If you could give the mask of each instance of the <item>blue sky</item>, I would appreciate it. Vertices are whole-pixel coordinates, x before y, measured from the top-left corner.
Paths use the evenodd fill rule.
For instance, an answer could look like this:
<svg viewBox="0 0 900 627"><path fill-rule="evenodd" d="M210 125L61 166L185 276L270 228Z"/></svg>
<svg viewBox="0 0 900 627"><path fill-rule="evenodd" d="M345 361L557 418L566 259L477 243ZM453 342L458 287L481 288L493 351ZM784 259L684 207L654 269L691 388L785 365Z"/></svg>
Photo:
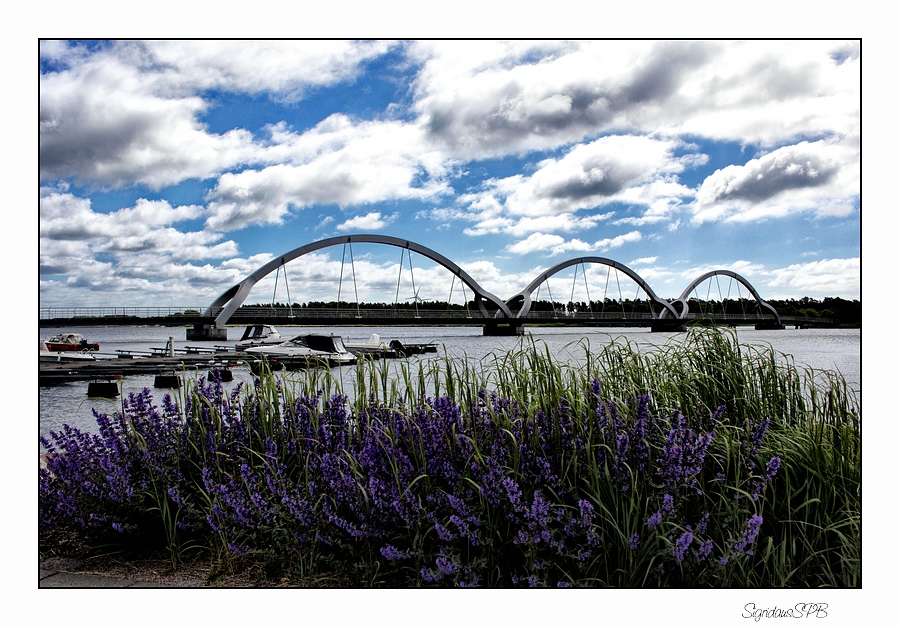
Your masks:
<svg viewBox="0 0 900 627"><path fill-rule="evenodd" d="M712 269L729 269L747 278L765 298L860 298L860 48L858 40L746 41L334 41L163 41L40 42L40 306L203 306L274 257L310 242L342 234L377 233L411 240L454 260L488 291L508 299L544 270L574 256L611 258L632 268L663 298L675 299L693 279ZM414 276L399 267L400 249L359 243L353 246L353 268L339 246L288 263L288 282L271 276L257 285L247 302L295 301L330 300L355 288L347 279L355 270L360 300L389 301L411 298L413 279L421 298L447 300L451 286L450 273L414 253ZM571 271L550 283L556 300L583 299L582 280ZM612 280L606 267L586 266L590 297L598 298ZM622 296L635 297L634 284L620 287Z"/></svg>

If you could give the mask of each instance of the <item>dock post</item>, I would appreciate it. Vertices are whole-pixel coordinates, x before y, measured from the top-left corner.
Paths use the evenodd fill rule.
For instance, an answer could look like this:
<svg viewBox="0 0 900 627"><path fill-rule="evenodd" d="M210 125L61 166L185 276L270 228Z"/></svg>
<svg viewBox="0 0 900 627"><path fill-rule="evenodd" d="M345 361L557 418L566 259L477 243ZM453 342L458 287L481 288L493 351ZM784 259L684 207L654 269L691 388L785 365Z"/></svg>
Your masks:
<svg viewBox="0 0 900 627"><path fill-rule="evenodd" d="M222 340L227 340L227 329L223 327L219 328L214 324L204 324L194 324L192 328L186 328L186 340L191 341Z"/></svg>
<svg viewBox="0 0 900 627"><path fill-rule="evenodd" d="M504 323L490 322L486 323L483 328L483 336L519 336L524 334L523 326L514 321Z"/></svg>
<svg viewBox="0 0 900 627"><path fill-rule="evenodd" d="M113 382L89 382L88 386L87 395L89 397L98 397L111 398L119 395L118 385Z"/></svg>
<svg viewBox="0 0 900 627"><path fill-rule="evenodd" d="M679 319L654 319L651 323L651 332L678 332L686 330L686 321Z"/></svg>

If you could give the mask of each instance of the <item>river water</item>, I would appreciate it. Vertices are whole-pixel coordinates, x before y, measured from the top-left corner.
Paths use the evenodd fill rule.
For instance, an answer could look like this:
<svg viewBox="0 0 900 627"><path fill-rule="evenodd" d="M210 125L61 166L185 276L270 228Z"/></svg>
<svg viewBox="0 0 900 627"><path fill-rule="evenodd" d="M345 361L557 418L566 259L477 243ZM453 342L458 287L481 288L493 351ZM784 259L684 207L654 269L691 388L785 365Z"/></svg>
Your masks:
<svg viewBox="0 0 900 627"><path fill-rule="evenodd" d="M789 329L772 331L758 331L750 327L739 327L736 332L740 343L770 347L779 353L791 356L797 366L836 371L842 374L853 389L861 390L861 331L857 329ZM303 333L335 333L350 341L366 341L371 333L378 333L385 342L396 338L405 344L435 342L439 348L438 355L427 354L409 359L428 359L443 355L444 350L451 356L479 359L493 352L515 349L524 339L515 337L484 337L480 327L363 327L329 328L279 326L282 337L289 337ZM545 342L554 357L562 361L574 362L584 357L584 343L595 350L612 341L626 339L645 349L683 338L683 333L652 332L646 328L525 327L526 335L539 342ZM185 341L185 328L149 327L107 327L71 328L44 328L40 330L42 340L63 332L81 332L88 341L100 343L99 357L115 358L117 350L144 350L165 347L169 337L173 338L175 347L229 345L240 339L244 328L228 328L228 339L209 342ZM59 430L65 424L87 431L97 431L92 409L109 413L121 408L121 400L87 397L87 381L39 387L40 436ZM122 383L124 395L150 387L157 405L170 390L154 388L154 375L126 376ZM233 367L234 381L225 387L231 387L241 381L251 382L252 376L245 366ZM343 367L348 377L352 367Z"/></svg>

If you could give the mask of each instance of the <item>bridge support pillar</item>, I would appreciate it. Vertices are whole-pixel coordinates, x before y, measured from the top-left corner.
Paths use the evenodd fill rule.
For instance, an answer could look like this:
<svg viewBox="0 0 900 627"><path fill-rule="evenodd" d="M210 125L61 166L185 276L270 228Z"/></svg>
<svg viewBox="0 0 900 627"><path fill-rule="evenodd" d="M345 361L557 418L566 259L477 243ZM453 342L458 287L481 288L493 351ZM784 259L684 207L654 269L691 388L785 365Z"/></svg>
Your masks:
<svg viewBox="0 0 900 627"><path fill-rule="evenodd" d="M524 333L522 325L514 323L501 323L494 322L488 323L483 327L483 336L516 336L521 335Z"/></svg>
<svg viewBox="0 0 900 627"><path fill-rule="evenodd" d="M686 328L686 322L682 320L665 318L666 319L656 319L651 322L651 332L673 332L684 331Z"/></svg>
<svg viewBox="0 0 900 627"><path fill-rule="evenodd" d="M192 328L186 329L186 340L193 341L227 340L227 329L223 327L219 328L214 324L194 324Z"/></svg>

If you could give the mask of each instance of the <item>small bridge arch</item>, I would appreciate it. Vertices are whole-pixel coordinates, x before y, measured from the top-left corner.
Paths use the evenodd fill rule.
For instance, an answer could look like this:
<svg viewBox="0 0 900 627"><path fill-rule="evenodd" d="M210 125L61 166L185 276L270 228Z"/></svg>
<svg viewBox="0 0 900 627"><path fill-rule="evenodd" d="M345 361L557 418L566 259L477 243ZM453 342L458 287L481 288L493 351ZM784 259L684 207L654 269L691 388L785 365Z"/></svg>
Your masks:
<svg viewBox="0 0 900 627"><path fill-rule="evenodd" d="M436 262L451 272L473 291L476 303L485 318L493 317L485 306L484 301L488 301L497 307L496 316L511 318L512 314L504 301L484 289L467 273L456 264L442 255L428 248L410 241L390 236L371 234L355 234L328 238L299 247L272 260L258 269L243 280L222 293L206 310L203 315L210 318L215 315L215 327L222 328L233 314L245 301L254 285L260 280L283 265L299 257L321 249L342 244L363 243L384 244L416 252Z"/></svg>
<svg viewBox="0 0 900 627"><path fill-rule="evenodd" d="M745 286L755 299L759 306L767 310L774 316L776 324L781 325L782 323L779 315L776 309L771 305L762 299L758 292L748 280L737 273L729 270L720 269L707 272L697 278L688 285L679 297L672 304L680 303L682 307L681 313L678 317L683 319L687 317L689 310L688 300L692 291L704 281L718 275L727 276L736 280L741 284Z"/></svg>
<svg viewBox="0 0 900 627"><path fill-rule="evenodd" d="M673 317L678 317L677 312L668 301L658 297L646 281L635 272L623 264L604 257L587 256L570 259L554 266L537 276L526 288L505 302L509 305L519 299L523 299L522 305L516 313L515 318L524 318L530 310L532 305L531 295L540 284L556 274L572 266L587 263L602 264L621 271L637 283L652 301L662 307L660 318L667 312Z"/></svg>

